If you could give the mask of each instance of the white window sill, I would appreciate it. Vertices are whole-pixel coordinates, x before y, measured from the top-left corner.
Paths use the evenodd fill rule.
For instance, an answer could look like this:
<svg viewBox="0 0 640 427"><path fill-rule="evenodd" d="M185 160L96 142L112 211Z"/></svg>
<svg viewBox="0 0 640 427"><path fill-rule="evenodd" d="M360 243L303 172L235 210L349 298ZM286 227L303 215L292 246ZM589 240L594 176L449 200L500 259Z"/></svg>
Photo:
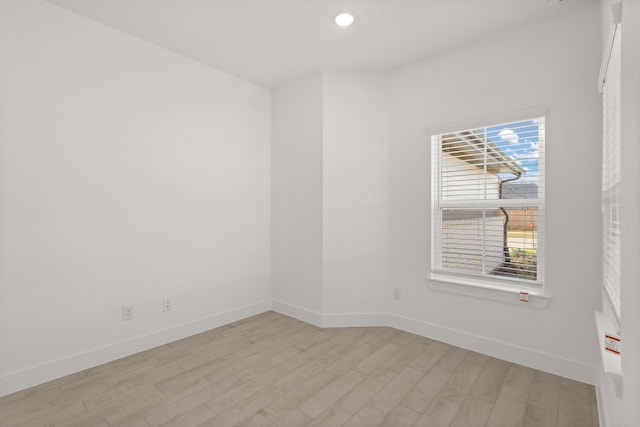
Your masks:
<svg viewBox="0 0 640 427"><path fill-rule="evenodd" d="M604 349L605 348L604 343L605 334L610 333L614 333L615 335L616 329L614 323L609 317L602 312L598 311L594 311L595 317L598 340L598 346L600 350L601 358L602 359L604 372L612 376L616 381L621 381L622 377L621 362L620 356Z"/></svg>
<svg viewBox="0 0 640 427"><path fill-rule="evenodd" d="M545 295L539 289L533 290L523 286L522 290L511 287L506 287L468 280L449 278L451 277L432 274L427 280L431 289L444 292L491 300L516 304L529 307L541 309L547 308L551 298ZM520 290L528 292L529 302L524 302L520 301Z"/></svg>

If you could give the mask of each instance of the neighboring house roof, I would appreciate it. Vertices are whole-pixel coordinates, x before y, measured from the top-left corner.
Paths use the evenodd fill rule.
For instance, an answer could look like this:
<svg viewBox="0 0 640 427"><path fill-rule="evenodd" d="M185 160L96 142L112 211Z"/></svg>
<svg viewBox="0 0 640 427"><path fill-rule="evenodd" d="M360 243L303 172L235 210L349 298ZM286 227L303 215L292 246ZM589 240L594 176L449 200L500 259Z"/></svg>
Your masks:
<svg viewBox="0 0 640 427"><path fill-rule="evenodd" d="M484 169L485 159L485 144L487 148L486 155L490 158L487 162L487 171L493 174L506 173L511 173L517 175L522 175L526 172L514 159L509 156L492 142L485 138L484 134L477 130L463 131L442 135L442 151L470 164Z"/></svg>
<svg viewBox="0 0 640 427"><path fill-rule="evenodd" d="M534 199L538 198L538 184L531 182L524 182L514 181L512 182L505 182L503 186L502 193L502 199Z"/></svg>

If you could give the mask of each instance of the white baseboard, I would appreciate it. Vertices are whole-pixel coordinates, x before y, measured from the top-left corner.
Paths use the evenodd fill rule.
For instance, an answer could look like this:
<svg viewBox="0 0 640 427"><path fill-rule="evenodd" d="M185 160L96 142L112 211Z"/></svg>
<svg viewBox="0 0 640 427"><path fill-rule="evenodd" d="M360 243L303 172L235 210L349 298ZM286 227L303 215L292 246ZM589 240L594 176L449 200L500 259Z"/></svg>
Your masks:
<svg viewBox="0 0 640 427"><path fill-rule="evenodd" d="M324 314L309 310L280 301L273 303L273 310L320 327L349 327L372 326L387 326L495 357L501 359L589 384L596 384L596 367L582 362L497 340L483 336L477 335L431 323L387 313L334 313Z"/></svg>
<svg viewBox="0 0 640 427"><path fill-rule="evenodd" d="M323 324L323 314L306 308L291 304L278 300L272 300L272 309L277 312L311 324L318 327L325 327Z"/></svg>
<svg viewBox="0 0 640 427"><path fill-rule="evenodd" d="M578 381L590 384L595 384L596 367L589 364L533 349L520 346L487 337L397 315L389 315L388 326L440 341L508 361Z"/></svg>
<svg viewBox="0 0 640 427"><path fill-rule="evenodd" d="M278 300L273 300L273 311L289 316L321 328L342 327L363 327L384 326L388 323L385 314L375 313L327 313L325 314L289 303Z"/></svg>
<svg viewBox="0 0 640 427"><path fill-rule="evenodd" d="M169 328L90 350L19 371L0 376L0 396L2 396L142 351L199 333L245 318L271 310L320 327L350 327L387 326L439 341L568 378L591 384L596 384L596 367L582 362L473 334L410 318L388 313L322 313L277 300L267 300Z"/></svg>
<svg viewBox="0 0 640 427"><path fill-rule="evenodd" d="M388 315L379 313L328 313L323 316L322 324L324 328L336 327L363 327L388 326Z"/></svg>
<svg viewBox="0 0 640 427"><path fill-rule="evenodd" d="M33 386L127 356L212 329L239 320L271 310L272 306L271 300L267 300L220 313L200 319L104 346L68 356L63 358L0 376L0 396L4 396Z"/></svg>

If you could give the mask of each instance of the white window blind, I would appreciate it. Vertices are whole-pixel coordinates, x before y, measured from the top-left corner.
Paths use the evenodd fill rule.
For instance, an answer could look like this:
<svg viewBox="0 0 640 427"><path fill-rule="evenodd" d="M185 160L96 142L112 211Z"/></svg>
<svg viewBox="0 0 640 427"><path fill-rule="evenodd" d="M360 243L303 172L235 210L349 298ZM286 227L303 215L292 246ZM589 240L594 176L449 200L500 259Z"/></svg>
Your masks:
<svg viewBox="0 0 640 427"><path fill-rule="evenodd" d="M506 285L539 287L542 283L542 233L544 222L544 116L519 121L432 134L432 254L431 267L432 275L460 278L466 277Z"/></svg>
<svg viewBox="0 0 640 427"><path fill-rule="evenodd" d="M603 87L603 174L602 178L603 234L603 263L604 289L615 315L620 319L620 274L621 244L620 202L621 168L621 89L620 85L621 77L621 25L617 25L614 36Z"/></svg>

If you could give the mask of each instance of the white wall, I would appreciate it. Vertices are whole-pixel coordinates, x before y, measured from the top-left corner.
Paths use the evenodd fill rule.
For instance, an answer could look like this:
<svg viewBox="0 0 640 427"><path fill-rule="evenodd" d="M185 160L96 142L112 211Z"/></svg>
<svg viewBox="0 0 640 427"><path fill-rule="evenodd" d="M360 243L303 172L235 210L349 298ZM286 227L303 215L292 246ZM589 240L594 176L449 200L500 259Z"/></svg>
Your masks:
<svg viewBox="0 0 640 427"><path fill-rule="evenodd" d="M594 2L572 13L517 29L390 72L389 78L373 73L325 71L274 91L273 208L274 309L322 325L388 324L575 379L594 382L597 351L593 335L593 310L599 306L600 248L600 103L596 85L600 59L598 30L600 17L598 5ZM428 128L435 126L537 107L546 106L547 155L546 290L552 301L546 310L434 291L428 287L430 171ZM392 301L393 287L401 288L402 300ZM576 159L580 159L582 172L574 173ZM321 148L321 161L313 160ZM307 190L290 190L300 184ZM378 190L388 188L387 198ZM390 123L383 117L389 110Z"/></svg>
<svg viewBox="0 0 640 427"><path fill-rule="evenodd" d="M640 120L640 55L640 0L624 0L622 18L623 34L622 57L622 199L621 219L623 230L622 242L621 279L621 331L623 339L622 369L623 375L622 393L624 425L630 427L638 424L640 417L640 344L640 288L638 279L640 275L640 224L638 220L640 216Z"/></svg>
<svg viewBox="0 0 640 427"><path fill-rule="evenodd" d="M387 187L386 183L388 120L386 81L385 73L350 71L323 71L299 80L273 92L272 180L273 184L272 221L273 296L275 309L318 325L341 324L344 315L355 313L382 312L384 301L383 295L387 290Z"/></svg>
<svg viewBox="0 0 640 427"><path fill-rule="evenodd" d="M323 310L322 283L322 142L323 134L322 111L322 73L316 73L288 85L273 92L272 107L272 252L272 283L274 307L278 308L280 303L286 303L291 309L304 310L312 317L305 317L302 311L291 313L315 323L320 321L315 317Z"/></svg>
<svg viewBox="0 0 640 427"><path fill-rule="evenodd" d="M534 367L591 382L598 358L593 335L593 310L599 305L600 249L600 101L596 86L600 60L600 33L596 30L600 24L599 6L595 1L573 13L525 26L391 72L391 127L389 147L390 229L390 282L402 288L403 300L392 302L392 315L422 323L422 329L442 339ZM526 109L547 106L546 137L546 222L545 289L552 299L547 309L538 309L431 290L425 280L430 260L430 157L428 128Z"/></svg>
<svg viewBox="0 0 640 427"><path fill-rule="evenodd" d="M617 390L611 378L601 370L598 380L599 404L606 427L631 426L637 425L640 415L640 329L640 288L637 281L640 276L640 266L637 261L640 254L640 227L637 220L640 215L640 174L637 167L640 162L640 145L638 144L640 107L640 58L637 54L640 50L640 0L623 0L622 5L622 164L622 189L621 212L622 229L621 290L621 315L620 324L623 343L621 359L622 369L622 379L621 390ZM610 0L602 0L602 57L608 55L613 28L611 6L618 1Z"/></svg>
<svg viewBox="0 0 640 427"><path fill-rule="evenodd" d="M272 296L275 308L322 325L385 323L589 382L597 359L591 312L599 306L600 248L600 103L595 84L600 61L597 5L493 37L389 73L321 71L273 92L269 92L55 7L41 0L6 0L0 3L0 198L0 394L108 360L269 308ZM547 220L546 287L552 303L544 310L432 291L425 280L429 258L429 127L532 107L547 105ZM121 305L136 305L136 319L121 322ZM174 298L174 311L165 314L159 309L162 297ZM628 396L638 397L638 382L627 382ZM402 288L402 300L392 301L393 287Z"/></svg>
<svg viewBox="0 0 640 427"><path fill-rule="evenodd" d="M382 312L386 310L385 303L391 294L388 288L388 198L387 175L388 109L387 78L386 73L351 71L324 71L323 194L323 269L324 313L355 313Z"/></svg>
<svg viewBox="0 0 640 427"><path fill-rule="evenodd" d="M1 152L0 223L0 394L2 394L270 308L270 92L38 0L7 0L0 3L0 143ZM135 305L135 320L121 321L121 306ZM174 311L162 313L161 299L173 297Z"/></svg>

